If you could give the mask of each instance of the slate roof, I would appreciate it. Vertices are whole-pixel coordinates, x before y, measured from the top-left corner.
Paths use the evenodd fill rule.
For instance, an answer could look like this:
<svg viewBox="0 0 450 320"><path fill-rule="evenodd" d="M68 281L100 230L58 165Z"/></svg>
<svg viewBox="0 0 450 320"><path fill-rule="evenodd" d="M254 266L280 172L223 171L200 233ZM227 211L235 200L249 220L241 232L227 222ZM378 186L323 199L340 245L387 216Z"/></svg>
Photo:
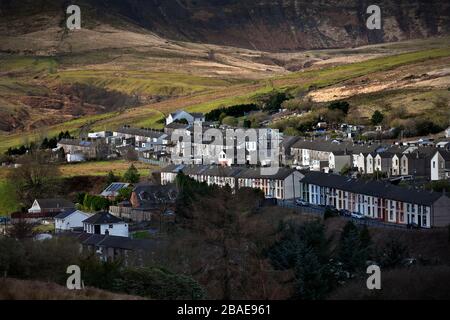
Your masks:
<svg viewBox="0 0 450 320"><path fill-rule="evenodd" d="M450 152L443 150L438 150L438 151L442 157L445 161L450 161Z"/></svg>
<svg viewBox="0 0 450 320"><path fill-rule="evenodd" d="M75 208L75 205L71 202L65 199L59 198L55 198L51 199L36 199L41 209L45 209L64 208Z"/></svg>
<svg viewBox="0 0 450 320"><path fill-rule="evenodd" d="M166 245L165 241L158 240L142 239L134 239L123 237L114 236L108 235L88 234L88 233L81 232L79 233L65 233L60 236L67 237L72 237L78 240L81 244L90 246L94 246L119 249L127 250L132 251L146 251L148 252L155 251Z"/></svg>
<svg viewBox="0 0 450 320"><path fill-rule="evenodd" d="M70 210L66 210L62 212L54 217L56 219L64 219L68 217L78 210L74 209L68 209Z"/></svg>
<svg viewBox="0 0 450 320"><path fill-rule="evenodd" d="M92 224L92 225L107 224L112 224L123 223L123 221L115 216L107 212L101 212L103 213L98 213L91 217L83 221L83 223Z"/></svg>
<svg viewBox="0 0 450 320"><path fill-rule="evenodd" d="M328 187L350 192L387 199L423 205L431 205L444 195L442 193L422 191L414 190L397 186L391 184L378 181L364 181L333 174L329 174L318 172L310 172L305 174L305 176L301 181L304 183L312 184L324 187Z"/></svg>
<svg viewBox="0 0 450 320"><path fill-rule="evenodd" d="M271 175L264 175L261 173L263 168L247 168L242 166L226 167L217 166L195 165L169 165L169 166L161 170L161 172L172 173L178 173L181 171L187 175L202 175L224 177L247 178L262 178L279 180L283 180L297 170L288 168L278 168L278 170L275 174Z"/></svg>
<svg viewBox="0 0 450 320"><path fill-rule="evenodd" d="M134 188L133 193L135 193L139 202L139 207L135 209L145 210L154 208L161 204L161 200L167 203L173 203L176 199L177 195L177 191L173 186L167 185L166 186L147 184L139 184Z"/></svg>
<svg viewBox="0 0 450 320"><path fill-rule="evenodd" d="M91 141L82 140L78 139L63 139L59 141L58 144L63 145L68 145L82 147L89 148L95 146L95 143Z"/></svg>
<svg viewBox="0 0 450 320"><path fill-rule="evenodd" d="M132 135L136 136L140 136L148 138L155 138L157 139L167 135L163 132L147 129L143 129L128 127L122 127L116 131L117 133L124 134Z"/></svg>

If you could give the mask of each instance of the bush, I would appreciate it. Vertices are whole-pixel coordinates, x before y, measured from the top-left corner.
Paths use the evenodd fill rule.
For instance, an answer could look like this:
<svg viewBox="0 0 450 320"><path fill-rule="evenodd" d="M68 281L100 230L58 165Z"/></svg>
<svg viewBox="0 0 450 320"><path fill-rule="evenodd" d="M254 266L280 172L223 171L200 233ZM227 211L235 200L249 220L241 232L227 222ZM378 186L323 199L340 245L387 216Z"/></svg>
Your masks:
<svg viewBox="0 0 450 320"><path fill-rule="evenodd" d="M205 298L205 292L197 282L191 278L186 276L172 273L162 269L154 268L127 268L121 272L118 278L114 279L113 286L113 291L161 300L198 300Z"/></svg>

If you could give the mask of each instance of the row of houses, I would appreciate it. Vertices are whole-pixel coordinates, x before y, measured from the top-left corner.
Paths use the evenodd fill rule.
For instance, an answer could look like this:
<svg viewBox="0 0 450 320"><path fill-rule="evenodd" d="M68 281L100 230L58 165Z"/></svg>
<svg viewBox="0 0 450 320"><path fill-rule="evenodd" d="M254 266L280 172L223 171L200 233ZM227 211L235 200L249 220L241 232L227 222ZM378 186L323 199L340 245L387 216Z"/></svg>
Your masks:
<svg viewBox="0 0 450 320"><path fill-rule="evenodd" d="M378 172L390 176L411 176L426 177L432 180L442 180L449 177L450 166L447 159L450 151L450 141L441 141L434 146L412 145L353 144L355 143L336 140L298 140L290 146L290 165L313 171L334 172L340 173L344 168L357 170L360 174L374 174Z"/></svg>
<svg viewBox="0 0 450 320"><path fill-rule="evenodd" d="M174 182L177 175L181 172L195 180L209 185L228 186L235 190L244 187L248 187L262 190L267 197L273 197L279 200L289 200L300 199L312 205L333 207L339 210L347 210L353 213L358 213L368 218L401 225L416 224L422 228L441 227L450 225L450 200L447 195L435 192L430 192L399 187L391 184L377 181L367 181L354 179L338 175L312 171L302 172L287 168L281 168L275 175L261 175L258 169L251 169L240 167L233 167L227 168L214 166L176 165L171 165L161 171L161 182L165 184Z"/></svg>
<svg viewBox="0 0 450 320"><path fill-rule="evenodd" d="M182 172L184 174L199 182L203 182L209 185L217 185L221 187L229 186L234 190L246 187L262 190L267 198L275 198L281 200L288 200L300 197L301 193L299 182L303 175L297 170L289 168L280 168L275 174L263 174L262 168L231 167L212 166L200 165L170 165L161 170L161 183L165 185L174 183L178 174Z"/></svg>
<svg viewBox="0 0 450 320"><path fill-rule="evenodd" d="M450 225L450 199L445 193L431 192L405 188L377 181L368 181L352 179L347 177L319 172L309 172L301 181L302 199L313 205L330 206L339 210L346 210L353 213L358 213L368 218L395 224L406 225L415 224L422 228L443 227Z"/></svg>

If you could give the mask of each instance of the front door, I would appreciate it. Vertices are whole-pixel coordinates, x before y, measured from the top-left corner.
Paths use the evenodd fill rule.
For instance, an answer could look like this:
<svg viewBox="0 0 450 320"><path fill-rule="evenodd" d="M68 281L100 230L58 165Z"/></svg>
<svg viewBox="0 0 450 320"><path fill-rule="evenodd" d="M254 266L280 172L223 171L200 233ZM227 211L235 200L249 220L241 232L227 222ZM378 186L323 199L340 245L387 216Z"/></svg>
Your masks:
<svg viewBox="0 0 450 320"><path fill-rule="evenodd" d="M99 225L95 225L94 228L94 233L97 234L101 234L101 226Z"/></svg>

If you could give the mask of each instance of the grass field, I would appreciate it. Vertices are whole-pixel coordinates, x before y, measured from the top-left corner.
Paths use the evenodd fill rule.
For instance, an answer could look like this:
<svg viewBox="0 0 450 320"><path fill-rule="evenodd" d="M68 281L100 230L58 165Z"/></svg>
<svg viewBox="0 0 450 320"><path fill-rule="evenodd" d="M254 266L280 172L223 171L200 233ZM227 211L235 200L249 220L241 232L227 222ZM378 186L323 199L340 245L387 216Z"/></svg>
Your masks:
<svg viewBox="0 0 450 320"><path fill-rule="evenodd" d="M122 176L127 170L130 167L131 163L123 160L118 160L116 161L106 161L88 162L76 164L69 164L61 165L59 168L63 177L88 176L106 176L111 170L116 175ZM156 170L156 166L151 166L147 164L137 162L133 164L138 170L141 175L141 177L145 177L149 176L151 171Z"/></svg>

